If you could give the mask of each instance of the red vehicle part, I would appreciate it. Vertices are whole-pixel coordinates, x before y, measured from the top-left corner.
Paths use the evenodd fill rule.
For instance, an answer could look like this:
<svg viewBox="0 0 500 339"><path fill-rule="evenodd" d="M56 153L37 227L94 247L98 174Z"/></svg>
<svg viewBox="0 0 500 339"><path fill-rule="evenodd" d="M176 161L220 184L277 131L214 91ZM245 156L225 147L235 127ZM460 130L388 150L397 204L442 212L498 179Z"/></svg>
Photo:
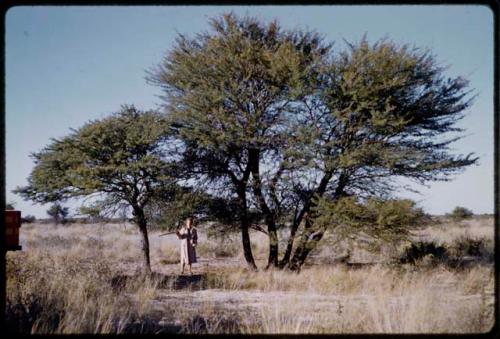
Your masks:
<svg viewBox="0 0 500 339"><path fill-rule="evenodd" d="M19 244L19 230L21 226L21 211L9 210L5 210L5 219L6 241L6 250L9 251L20 250L23 248Z"/></svg>

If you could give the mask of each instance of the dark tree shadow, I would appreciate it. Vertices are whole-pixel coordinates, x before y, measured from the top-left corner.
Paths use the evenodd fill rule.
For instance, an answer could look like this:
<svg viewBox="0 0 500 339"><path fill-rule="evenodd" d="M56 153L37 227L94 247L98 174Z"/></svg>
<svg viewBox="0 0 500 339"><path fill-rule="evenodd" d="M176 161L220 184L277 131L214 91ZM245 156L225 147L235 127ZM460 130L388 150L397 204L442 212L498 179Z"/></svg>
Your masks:
<svg viewBox="0 0 500 339"><path fill-rule="evenodd" d="M128 282L133 281L137 282L147 278L151 279L156 283L158 288L164 289L168 289L183 290L181 289L199 290L207 288L207 280L205 274L181 275L167 275L155 272L154 271L151 275L147 276L137 274L135 275L118 275L112 278L110 282L111 285L114 290L120 290L124 288Z"/></svg>

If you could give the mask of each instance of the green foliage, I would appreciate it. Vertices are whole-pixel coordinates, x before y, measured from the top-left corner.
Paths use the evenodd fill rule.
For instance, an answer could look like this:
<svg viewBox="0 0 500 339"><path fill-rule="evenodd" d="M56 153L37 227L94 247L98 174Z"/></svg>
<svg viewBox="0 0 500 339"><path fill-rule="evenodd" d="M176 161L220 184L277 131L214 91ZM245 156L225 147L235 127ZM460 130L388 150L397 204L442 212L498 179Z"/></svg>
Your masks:
<svg viewBox="0 0 500 339"><path fill-rule="evenodd" d="M102 208L98 205L100 204L93 204L95 205L87 206L81 206L79 209L79 214L83 215L88 217L90 222L98 222L103 220L103 216L101 215L102 211Z"/></svg>
<svg viewBox="0 0 500 339"><path fill-rule="evenodd" d="M63 207L60 203L56 202L56 203L52 204L48 210L47 209L47 214L52 218L56 225L60 223L65 223L67 217L69 213L69 208L67 207Z"/></svg>
<svg viewBox="0 0 500 339"><path fill-rule="evenodd" d="M470 218L474 215L472 211L471 210L464 207L458 206L454 208L455 209L451 212L452 213L447 215L456 221L460 221L465 219Z"/></svg>
<svg viewBox="0 0 500 339"><path fill-rule="evenodd" d="M250 151L274 149L285 142L286 137L281 132L287 123L285 116L293 109L292 101L301 96L318 69L322 57L328 50L318 35L311 32L285 31L275 22L266 24L249 17L239 18L233 14L226 14L221 17L212 19L210 23L212 31L198 34L192 39L179 35L174 46L158 67L150 72L149 81L161 87L164 91L169 113L178 135L185 143L184 160L188 162L188 169L197 176L201 175L220 180L232 180L233 185L239 179L244 187L248 180Z"/></svg>
<svg viewBox="0 0 500 339"><path fill-rule="evenodd" d="M343 186L344 191L355 185L358 191L383 190L391 191L391 182L387 179L396 175L403 176L422 182L429 180L446 180L447 176L476 161L471 154L465 157L452 155L447 152L449 143L456 141L456 137L447 137L447 132L462 132L454 124L463 117L463 111L470 106L472 98L468 98L467 81L462 78L448 79L443 76L443 68L438 66L433 55L428 52L405 45L398 45L388 40L380 40L371 45L364 37L358 44L348 43L348 49L335 55L325 72L325 80L319 93L320 99L328 108L327 114L320 110L312 118L307 118L304 125L316 146L310 151L323 153L324 168L345 173L343 183L339 176L332 179L331 186Z"/></svg>
<svg viewBox="0 0 500 339"><path fill-rule="evenodd" d="M196 216L198 222L205 211L208 203L208 196L185 187L177 186L172 186L156 193L152 198L150 203L146 208L146 214L152 225L163 230L171 231L179 228L186 218L190 216Z"/></svg>
<svg viewBox="0 0 500 339"><path fill-rule="evenodd" d="M455 126L473 100L464 77L447 78L435 57L428 51L382 39L370 45L365 37L359 43L347 43L347 49L334 49L315 33L301 30L283 30L277 22L265 23L251 17L238 17L231 13L211 20L211 31L198 34L192 39L180 34L174 46L147 79L162 88L174 131L185 145L183 156L187 175L198 182L225 191L225 200L231 204L236 192L241 203L235 207L239 215L244 216L247 208L255 206L271 228L276 221L291 220L294 228L300 225L303 217L314 204L313 196L329 195L334 201L345 195L362 197L390 195L396 187L394 177L405 177L421 183L446 179L478 160L472 155L457 155L449 152L449 145L460 138L461 129ZM389 233L403 234L399 213L382 211L375 219L379 236L390 237ZM371 215L376 203L356 206ZM361 221L351 216L353 231Z"/></svg>
<svg viewBox="0 0 500 339"><path fill-rule="evenodd" d="M314 224L317 229L329 229L340 239L353 239L360 236L382 241L384 243L396 243L405 240L409 240L413 230L418 227L423 225L425 219L425 215L421 208L417 207L414 201L406 199L383 199L371 197L365 201L361 201L355 197L345 197L334 201L326 198L317 199L317 205L313 210Z"/></svg>
<svg viewBox="0 0 500 339"><path fill-rule="evenodd" d="M145 205L154 191L172 182L172 166L166 159L168 151L166 147L168 139L168 123L159 113L152 111L141 112L132 106L123 106L121 111L101 120L91 121L69 135L60 139L55 139L41 151L32 155L35 161L35 166L28 180L29 186L18 188L14 191L27 199L42 203L74 197L100 194L110 199L110 204L120 201L140 206Z"/></svg>
<svg viewBox="0 0 500 339"><path fill-rule="evenodd" d="M15 210L15 205L17 205L13 202L9 202L5 205L5 209L8 210Z"/></svg>

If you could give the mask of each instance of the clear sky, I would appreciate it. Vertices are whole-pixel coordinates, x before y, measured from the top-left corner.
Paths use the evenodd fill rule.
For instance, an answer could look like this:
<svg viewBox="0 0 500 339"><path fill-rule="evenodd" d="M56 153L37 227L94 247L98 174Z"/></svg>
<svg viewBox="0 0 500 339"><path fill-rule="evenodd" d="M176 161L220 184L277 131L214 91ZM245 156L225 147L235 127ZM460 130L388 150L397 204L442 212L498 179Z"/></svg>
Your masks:
<svg viewBox="0 0 500 339"><path fill-rule="evenodd" d="M476 213L493 213L493 151L493 15L489 8L475 5L405 6L329 6L182 6L108 7L43 6L10 8L6 16L6 200L14 202L24 215L31 214L37 217L46 217L47 205L33 205L10 192L17 186L25 184L34 163L28 154L42 149L52 138L66 135L72 127L77 128L89 120L103 117L118 110L122 104L133 104L142 109L157 108L160 103L158 88L145 84L145 70L159 63L164 54L172 45L177 33L192 35L208 28L208 18L230 10L240 14L247 14L267 20L277 18L282 25L289 28L300 27L314 29L323 34L327 40L336 41L334 48L345 47L343 40L357 41L366 33L370 42L386 36L399 43L408 43L430 48L441 62L450 66L446 74L452 77L462 75L469 79L478 96L459 126L466 128L466 138L454 144L454 150L459 153L475 152L480 158L479 165L467 169L449 182L431 183L429 187L414 186L420 190L420 195L403 192L399 196L414 198L428 213L439 214L450 212L457 204L471 209Z"/></svg>

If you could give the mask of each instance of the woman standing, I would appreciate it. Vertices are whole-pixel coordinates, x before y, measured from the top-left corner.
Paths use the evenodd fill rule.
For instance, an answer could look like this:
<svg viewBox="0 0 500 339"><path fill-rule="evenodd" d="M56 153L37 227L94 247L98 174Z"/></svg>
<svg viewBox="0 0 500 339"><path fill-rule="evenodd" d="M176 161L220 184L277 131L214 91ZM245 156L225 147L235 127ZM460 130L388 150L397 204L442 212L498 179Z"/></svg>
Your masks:
<svg viewBox="0 0 500 339"><path fill-rule="evenodd" d="M197 245L197 232L193 225L194 217L188 217L185 222L183 226L180 230L176 231L177 236L181 241L180 248L181 262L181 274L183 274L186 263L189 269L189 272L192 276L192 264L197 262L195 246Z"/></svg>

